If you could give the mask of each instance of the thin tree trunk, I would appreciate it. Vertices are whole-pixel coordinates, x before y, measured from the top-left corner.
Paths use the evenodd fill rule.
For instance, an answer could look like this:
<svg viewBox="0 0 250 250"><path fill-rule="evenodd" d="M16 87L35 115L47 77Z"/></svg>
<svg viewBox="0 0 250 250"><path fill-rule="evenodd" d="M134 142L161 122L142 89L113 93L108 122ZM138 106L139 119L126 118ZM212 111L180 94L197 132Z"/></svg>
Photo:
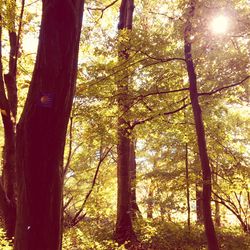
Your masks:
<svg viewBox="0 0 250 250"><path fill-rule="evenodd" d="M222 226L221 225L220 207L219 201L218 203L215 199L215 225L218 227ZM218 165L216 162L216 166L215 173L213 173L213 181L216 186L218 185L218 174L217 176L218 170Z"/></svg>
<svg viewBox="0 0 250 250"><path fill-rule="evenodd" d="M221 226L221 222L220 209L220 204L217 202L215 202L215 224L218 228L219 227Z"/></svg>
<svg viewBox="0 0 250 250"><path fill-rule="evenodd" d="M117 85L118 95L117 99L118 103L118 109L119 113L117 134L118 138L117 151L118 156L117 163L118 192L117 211L117 217L115 233L115 239L120 245L127 241L134 241L136 238L135 234L133 230L131 215L131 187L130 164L130 134L129 130L127 117L129 109L129 104L130 102L128 93L129 87L129 78L127 70L124 70L117 80ZM126 31L129 37L132 27L132 21L134 6L133 0L122 0L120 8L120 12L119 23L118 27L119 31ZM129 50L128 46L121 42L118 48L118 58L120 63L126 63L129 58ZM123 32L118 35L124 35Z"/></svg>
<svg viewBox="0 0 250 250"><path fill-rule="evenodd" d="M0 210L2 210L3 219L5 223L5 227L8 239L10 239L14 236L15 226L15 190L14 186L15 180L15 165L16 161L15 156L15 131L14 124L12 118L9 100L7 98L4 86L3 72L2 63L2 29L0 26L0 107L3 124L4 130L4 134L5 144L3 148L3 169L1 187L1 195L5 195L3 196L0 202ZM9 91L6 92L9 93Z"/></svg>
<svg viewBox="0 0 250 250"><path fill-rule="evenodd" d="M71 110L77 73L77 63L79 43L84 0L57 0L51 1L43 0L43 11L38 50L35 67L26 103L19 123L17 127L17 162L18 186L17 219L15 235L15 250L57 250L61 249L62 234L62 201L63 171L62 162L67 126Z"/></svg>
<svg viewBox="0 0 250 250"><path fill-rule="evenodd" d="M190 96L194 118L195 124L198 147L202 170L203 186L203 203L204 223L206 235L208 243L208 250L218 250L219 247L216 235L212 218L211 205L211 193L212 189L211 178L211 170L209 165L209 161L207 151L205 132L204 127L201 108L199 102L198 98L197 83L197 78L193 61L192 56L192 47L190 38L192 30L192 25L191 20L194 16L195 6L195 1L191 0L190 5L189 16L186 24L184 36L184 43L185 41L184 49L186 64L189 80L190 87L189 88L190 92Z"/></svg>
<svg viewBox="0 0 250 250"><path fill-rule="evenodd" d="M204 224L203 207L203 200L202 187L200 183L196 183L196 220L197 224Z"/></svg>
<svg viewBox="0 0 250 250"><path fill-rule="evenodd" d="M154 206L153 197L154 191L153 186L152 179L149 186L149 189L147 201L147 218L149 219L153 219L153 204Z"/></svg>
<svg viewBox="0 0 250 250"><path fill-rule="evenodd" d="M188 153L188 145L186 142L185 147L185 161L186 177L186 190L187 206L187 211L188 215L187 222L189 231L190 229L190 216L191 212L190 205L190 192L189 188L190 190L189 174L189 170Z"/></svg>
<svg viewBox="0 0 250 250"><path fill-rule="evenodd" d="M15 31L9 31L10 52L9 55L9 72L6 74L4 76L5 85L7 90L7 94L9 109L9 114L3 117L4 131L5 136L4 151L3 158L4 156L3 175L3 183L4 189L8 198L11 199L10 200L14 207L16 202L15 193L15 187L16 183L15 179L16 165L16 136L15 132L16 128L17 101L17 87L16 83L17 61L17 54L18 48L17 39L17 35Z"/></svg>

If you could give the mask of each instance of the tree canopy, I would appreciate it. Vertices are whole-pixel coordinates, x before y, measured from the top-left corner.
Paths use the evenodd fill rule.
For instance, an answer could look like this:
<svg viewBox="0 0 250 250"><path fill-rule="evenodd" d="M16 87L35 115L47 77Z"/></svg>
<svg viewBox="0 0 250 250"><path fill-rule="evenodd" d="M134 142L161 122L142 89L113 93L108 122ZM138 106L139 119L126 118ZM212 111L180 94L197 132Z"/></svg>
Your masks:
<svg viewBox="0 0 250 250"><path fill-rule="evenodd" d="M250 245L250 86L250 4L248 0L216 1L181 0L163 1L133 0L77 1L68 0L58 1L7 0L0 2L1 46L0 108L2 119L0 130L1 164L0 207L1 214L0 235L0 249L12 249L13 243L28 233L19 228L13 241L15 225L31 223L45 237L58 238L58 249L202 249L249 249ZM34 242L32 250L58 250L41 242ZM18 210L22 199L27 200L27 209ZM16 250L30 250L22 246L15 243ZM58 227L55 223L54 209L58 212ZM53 223L59 232L56 236L52 227ZM84 3L84 12L77 8ZM51 217L44 215L46 208ZM60 232L64 236L61 243Z"/></svg>

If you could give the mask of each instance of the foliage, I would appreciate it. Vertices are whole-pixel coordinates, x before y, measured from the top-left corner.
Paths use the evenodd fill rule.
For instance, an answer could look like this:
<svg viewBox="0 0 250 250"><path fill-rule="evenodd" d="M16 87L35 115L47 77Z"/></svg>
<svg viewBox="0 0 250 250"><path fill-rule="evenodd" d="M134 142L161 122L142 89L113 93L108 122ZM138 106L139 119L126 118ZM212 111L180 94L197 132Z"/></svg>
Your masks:
<svg viewBox="0 0 250 250"><path fill-rule="evenodd" d="M73 119L72 136L68 131L65 153L65 163L69 159L69 166L65 174L64 203L69 202L64 212L66 226L64 236L63 248L67 250L114 249L124 249L124 246L118 247L112 240L115 225L116 203L116 162L117 158L116 147L117 140L116 130L118 113L116 81L122 80L121 71L126 69L130 78L128 93L131 108L125 115L131 126L131 136L137 143L136 155L137 167L137 201L143 217L147 217L148 203L153 202L153 220L141 220L136 223L136 231L145 248L158 250L165 249L205 249L206 245L203 229L194 224L196 217L196 186L201 183L201 173L192 111L189 106L177 113L170 115L163 115L190 102L187 91L188 86L187 77L183 56L183 33L188 0L168 1L136 1L133 30L128 40L125 32L117 40L117 30L118 2L106 9L105 8L111 1L106 0L101 2L86 1L86 6L79 58L78 82L72 115ZM227 206L220 206L222 229L217 231L222 249L250 249L249 237L236 229L231 229L231 212L235 212L248 224L250 204L248 199L250 183L250 145L249 80L240 85L209 95L213 91L240 81L249 74L249 55L250 51L249 24L249 1L244 0L224 1L206 1L197 1L197 11L193 20L194 32L192 36L193 55L197 73L198 89L200 93L208 93L199 97L205 125L208 151L213 174L214 200L224 202ZM29 0L25 9L18 66L19 109L23 108L32 75L34 65L36 46L32 45L38 36L41 4ZM2 47L4 72L8 64L8 29L13 30L14 19L18 16L19 7L15 9L13 0L8 0L1 10L3 17L2 26L4 30ZM232 27L228 33L219 37L209 31L209 24L215 14L225 11L233 17ZM74 228L69 226L72 219L81 207L86 196L91 188L101 153L108 148L113 148L102 163L93 190L80 215L87 214ZM188 143L189 183L191 210L191 232L184 225L187 215L187 182L185 174L185 147ZM130 59L125 63L119 63L117 57L117 49L120 42L129 43ZM2 231L0 231L0 249L11 249ZM0 145L3 145L4 135L0 127ZM234 216L233 226L240 224ZM182 91L170 93L178 88ZM170 61L171 57L179 59ZM150 188L153 192L150 198Z"/></svg>
<svg viewBox="0 0 250 250"><path fill-rule="evenodd" d="M141 248L137 248L135 249L158 250L206 250L206 238L202 227L198 226L192 226L190 232L187 227L181 224L169 223L162 221L139 220L136 224L136 228L137 234L141 243ZM93 228L94 222L90 223L82 223L79 228L73 228L65 232L64 236L63 249L66 250L91 250L89 249L98 250L120 250L125 249L123 245L119 247L111 240L112 236L112 227L104 223L97 231ZM250 240L249 235L242 234L238 227L225 230L217 230L220 245L222 250L247 250L250 246Z"/></svg>
<svg viewBox="0 0 250 250"><path fill-rule="evenodd" d="M181 250L199 250L206 249L206 240L204 232L202 227L196 225L191 227L191 231L187 227L180 224L172 223L167 223L163 221L145 221L140 223L139 227L140 231L139 235L146 249L169 250L174 250L172 249ZM249 249L250 245L250 240L249 235L245 235L240 232L238 228L233 228L229 230L219 230L217 231L221 249L229 250L233 249L234 250L244 249L245 250Z"/></svg>
<svg viewBox="0 0 250 250"><path fill-rule="evenodd" d="M93 219L92 221L86 223L86 222L81 223L81 225L77 228L72 228L66 231L64 235L63 245L63 249L66 250L107 250L111 249L118 250L125 250L124 246L118 246L115 242L111 240L112 238L112 229L109 225L111 224L108 224L96 225L96 223Z"/></svg>
<svg viewBox="0 0 250 250"><path fill-rule="evenodd" d="M10 240L7 239L4 231L3 228L0 228L0 249L3 250L10 250L14 249L12 248L13 244Z"/></svg>

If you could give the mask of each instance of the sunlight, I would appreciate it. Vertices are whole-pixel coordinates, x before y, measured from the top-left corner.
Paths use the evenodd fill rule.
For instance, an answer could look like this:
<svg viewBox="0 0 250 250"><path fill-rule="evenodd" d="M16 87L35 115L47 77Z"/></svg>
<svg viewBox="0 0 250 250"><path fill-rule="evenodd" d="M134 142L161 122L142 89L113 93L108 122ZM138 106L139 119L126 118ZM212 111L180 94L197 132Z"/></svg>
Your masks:
<svg viewBox="0 0 250 250"><path fill-rule="evenodd" d="M37 51L38 42L38 38L37 38L33 36L28 34L29 35L24 36L23 41L23 50L27 53L36 53Z"/></svg>
<svg viewBox="0 0 250 250"><path fill-rule="evenodd" d="M229 17L225 15L219 15L215 17L214 17L210 25L210 29L211 29L213 33L218 34L224 34L229 30L229 26L230 22Z"/></svg>

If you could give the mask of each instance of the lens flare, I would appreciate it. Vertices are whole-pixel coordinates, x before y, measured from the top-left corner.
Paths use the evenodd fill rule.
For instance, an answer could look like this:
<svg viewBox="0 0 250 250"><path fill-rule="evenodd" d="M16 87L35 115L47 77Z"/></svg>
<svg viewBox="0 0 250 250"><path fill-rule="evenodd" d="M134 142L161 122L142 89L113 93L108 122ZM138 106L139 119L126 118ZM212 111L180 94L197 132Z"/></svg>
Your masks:
<svg viewBox="0 0 250 250"><path fill-rule="evenodd" d="M213 33L218 34L224 34L229 30L230 22L229 18L227 16L223 15L219 15L219 16L214 17L211 23L210 27Z"/></svg>

